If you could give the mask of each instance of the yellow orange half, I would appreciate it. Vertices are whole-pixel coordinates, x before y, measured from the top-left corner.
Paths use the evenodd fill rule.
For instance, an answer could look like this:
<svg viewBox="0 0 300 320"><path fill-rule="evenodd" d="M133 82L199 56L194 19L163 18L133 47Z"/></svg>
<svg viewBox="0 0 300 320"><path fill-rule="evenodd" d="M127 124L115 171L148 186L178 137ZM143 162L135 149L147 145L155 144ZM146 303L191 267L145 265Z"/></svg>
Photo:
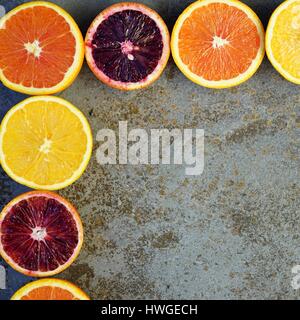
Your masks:
<svg viewBox="0 0 300 320"><path fill-rule="evenodd" d="M26 99L11 109L5 116L2 122L0 130L0 159L2 167L11 178L20 183L34 189L51 190L56 190L64 188L76 181L84 172L89 162L91 156L93 143L91 130L88 122L83 113L69 102L63 99L52 96L39 96Z"/></svg>
<svg viewBox="0 0 300 320"><path fill-rule="evenodd" d="M300 84L300 0L289 0L284 2L275 10L270 19L266 34L266 49L269 60L277 71L287 80L296 84Z"/></svg>

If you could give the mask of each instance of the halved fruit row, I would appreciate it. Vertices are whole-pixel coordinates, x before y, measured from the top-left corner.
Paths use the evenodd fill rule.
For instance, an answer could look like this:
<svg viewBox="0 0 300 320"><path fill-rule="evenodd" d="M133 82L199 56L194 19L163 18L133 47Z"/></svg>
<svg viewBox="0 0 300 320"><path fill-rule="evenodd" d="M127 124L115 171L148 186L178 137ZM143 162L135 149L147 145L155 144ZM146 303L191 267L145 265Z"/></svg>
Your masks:
<svg viewBox="0 0 300 320"><path fill-rule="evenodd" d="M49 2L37 1L27 3L18 7L10 12L0 20L0 78L5 85L14 90L35 95L56 93L68 87L75 79L79 72L83 62L84 50L88 64L96 77L108 85L123 90L132 90L146 87L157 79L162 73L167 63L170 53L170 38L168 29L162 18L153 10L142 4L126 2L113 5L101 12L92 23L86 35L85 46L79 29L72 17L61 8ZM192 4L180 15L173 29L171 44L173 57L180 70L191 80L200 85L212 88L225 88L238 85L251 77L259 67L264 57L264 29L258 17L248 6L237 0L201 0ZM266 38L268 57L277 70L292 82L299 83L298 48L299 44L297 38L299 27L299 0L288 0L277 9L271 18Z"/></svg>
<svg viewBox="0 0 300 320"><path fill-rule="evenodd" d="M92 135L87 121L80 111L68 102L58 97L45 96L30 98L25 100L10 110L3 120L0 135L0 155L1 163L6 172L15 180L33 188L46 189L60 189L70 184L80 177L88 163L92 150ZM35 191L17 197L4 208L0 216L0 254L12 268L28 276L39 277L51 276L61 272L70 266L79 254L83 240L83 227L79 216L76 210L69 202L58 195L48 191ZM49 300L79 299L84 298L77 289L68 284L61 281L50 280L46 283L42 282L27 286L15 295L14 299L44 300L47 296Z"/></svg>
<svg viewBox="0 0 300 320"><path fill-rule="evenodd" d="M3 120L0 131L0 161L5 171L16 181L36 189L60 189L72 183L81 176L89 161L92 150L92 136L90 127L84 115L70 103L60 98L48 96L40 96L25 100L11 109ZM51 94L64 89L72 83L81 69L84 53L82 36L74 20L58 6L44 1L24 4L12 11L0 21L0 76L5 85L20 92L34 94ZM33 191L17 197L6 206L0 214L0 256L14 269L28 276L37 277L53 276L63 271L71 265L79 254L83 241L83 228L81 220L75 208L66 200L57 194L47 191ZM88 296L73 284L60 279L44 279L28 284L15 293L11 300L89 300Z"/></svg>
<svg viewBox="0 0 300 320"><path fill-rule="evenodd" d="M131 90L145 87L152 83L160 76L166 65L170 54L170 38L168 30L163 20L156 12L144 5L135 3L121 3L104 10L95 20L87 33L86 46L84 46L82 35L74 19L65 10L50 2L37 1L24 4L11 11L0 20L0 80L10 89L30 95L38 95L53 94L63 90L72 84L82 67L85 48L87 61L95 75L107 84L118 89Z"/></svg>

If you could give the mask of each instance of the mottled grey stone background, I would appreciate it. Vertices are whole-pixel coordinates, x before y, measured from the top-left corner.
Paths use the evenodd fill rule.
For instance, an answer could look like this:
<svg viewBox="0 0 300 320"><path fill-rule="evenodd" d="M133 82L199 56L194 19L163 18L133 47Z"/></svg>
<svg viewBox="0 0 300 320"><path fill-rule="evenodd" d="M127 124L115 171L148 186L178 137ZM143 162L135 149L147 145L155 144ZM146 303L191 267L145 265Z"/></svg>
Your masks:
<svg viewBox="0 0 300 320"><path fill-rule="evenodd" d="M300 262L299 233L300 207L299 153L300 149L300 96L299 87L283 80L266 59L257 74L246 83L236 88L220 91L202 88L192 83L183 76L171 60L162 78L147 90L125 93L111 89L98 82L86 65L72 87L60 94L80 108L88 118L95 134L99 129L108 128L117 129L119 120L127 120L130 128L204 128L206 135L205 170L201 177L189 177L184 175L184 168L179 166L101 166L96 162L95 151L85 175L72 186L60 192L75 204L81 214L85 229L85 243L80 256L74 264L60 276L76 283L95 299L298 299L300 293L291 287L291 268ZM101 1L97 0L74 1L54 1L68 10L79 23L84 33L96 14L108 5L118 1ZM168 23L170 30L179 13L192 1L142 1L158 11ZM244 1L252 7L266 24L272 11L281 1ZM31 279L19 277L14 273L10 275L11 286L5 298L22 283ZM22 191L14 185L4 192L5 199ZM5 188L5 182L0 181L0 186Z"/></svg>

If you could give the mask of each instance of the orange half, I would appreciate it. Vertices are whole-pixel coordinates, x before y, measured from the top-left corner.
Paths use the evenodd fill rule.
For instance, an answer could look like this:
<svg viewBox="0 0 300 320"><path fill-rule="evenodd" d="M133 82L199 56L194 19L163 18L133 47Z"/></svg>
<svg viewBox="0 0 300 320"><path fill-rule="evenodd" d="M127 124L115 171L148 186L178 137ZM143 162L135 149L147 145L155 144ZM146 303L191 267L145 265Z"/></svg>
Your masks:
<svg viewBox="0 0 300 320"><path fill-rule="evenodd" d="M300 85L300 0L289 0L283 2L273 13L269 22L266 33L266 51L270 61L274 67L284 78L293 83Z"/></svg>
<svg viewBox="0 0 300 320"><path fill-rule="evenodd" d="M58 279L42 279L30 283L26 285L20 289L12 296L11 300L90 300L90 298L79 288L73 284L67 281Z"/></svg>
<svg viewBox="0 0 300 320"><path fill-rule="evenodd" d="M251 77L256 71L260 65L263 59L265 51L264 46L264 30L260 20L254 12L247 6L240 1L232 0L205 0L195 2L186 9L178 19L173 30L171 43L172 53L175 61L180 70L191 80L200 85L211 88L226 88L238 85Z"/></svg>
<svg viewBox="0 0 300 320"><path fill-rule="evenodd" d="M82 66L84 57L84 45L82 35L76 23L68 13L58 6L49 2L38 1L23 4L6 14L0 21L0 79L6 86L15 91L31 95L53 94L63 90L73 83L79 72Z"/></svg>
<svg viewBox="0 0 300 320"><path fill-rule="evenodd" d="M31 191L17 197L4 207L0 215L0 256L15 270L25 275L33 277L49 277L57 274L67 269L75 260L79 255L83 242L83 227L79 214L72 204L62 197L52 192L40 191Z"/></svg>

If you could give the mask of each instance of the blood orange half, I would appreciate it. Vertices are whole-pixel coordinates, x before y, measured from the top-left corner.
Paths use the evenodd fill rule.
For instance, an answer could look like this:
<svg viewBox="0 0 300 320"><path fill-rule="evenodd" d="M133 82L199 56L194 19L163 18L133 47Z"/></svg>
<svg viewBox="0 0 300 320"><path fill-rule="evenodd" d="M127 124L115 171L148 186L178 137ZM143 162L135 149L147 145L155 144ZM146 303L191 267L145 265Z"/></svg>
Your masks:
<svg viewBox="0 0 300 320"><path fill-rule="evenodd" d="M99 14L93 22L88 31L86 37L86 58L89 65L94 74L103 82L112 87L123 90L132 90L142 88L147 86L156 80L162 73L167 63L170 53L170 39L168 30L166 25L162 19L156 12L144 5L136 3L129 3L125 2L111 6Z"/></svg>
<svg viewBox="0 0 300 320"><path fill-rule="evenodd" d="M263 27L258 17L248 6L237 0L205 0L198 1L189 6L180 16L177 21L173 30L171 44L173 57L180 70L191 80L200 85L211 88L226 88L238 85L247 80L254 74L260 65L263 59L265 51L264 46L264 32Z"/></svg>
<svg viewBox="0 0 300 320"><path fill-rule="evenodd" d="M79 253L83 242L83 230L80 218L75 208L63 198L58 195L51 192L46 192L34 191L22 195L16 198L5 207L0 216L0 254L12 268L28 276L40 277L51 276L63 271L75 260Z"/></svg>
<svg viewBox="0 0 300 320"><path fill-rule="evenodd" d="M81 32L72 17L60 7L49 2L39 1L33 1L19 6L4 16L0 21L0 80L8 87L13 90L27 94L34 95L53 94L63 90L72 84L81 69L84 57L84 44Z"/></svg>
<svg viewBox="0 0 300 320"><path fill-rule="evenodd" d="M26 285L21 288L12 296L11 300L90 300L90 298L79 288L73 284L67 281L59 279L43 279L32 282Z"/></svg>

